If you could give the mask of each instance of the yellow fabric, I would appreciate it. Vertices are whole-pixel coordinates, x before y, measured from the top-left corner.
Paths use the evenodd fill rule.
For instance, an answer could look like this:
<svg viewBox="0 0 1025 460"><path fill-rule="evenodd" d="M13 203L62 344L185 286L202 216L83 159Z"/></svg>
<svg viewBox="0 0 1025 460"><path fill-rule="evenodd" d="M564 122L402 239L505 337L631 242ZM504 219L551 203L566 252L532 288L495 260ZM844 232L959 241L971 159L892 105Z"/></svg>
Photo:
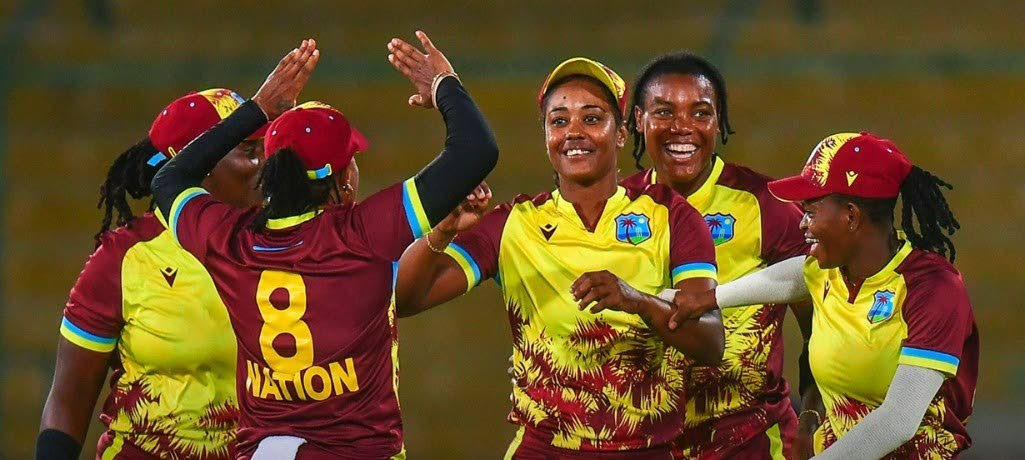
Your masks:
<svg viewBox="0 0 1025 460"><path fill-rule="evenodd" d="M508 448L504 457L504 460L512 460L517 450L522 443L523 438L525 429L522 425L517 431L512 442L510 444Z"/></svg>
<svg viewBox="0 0 1025 460"><path fill-rule="evenodd" d="M786 460L783 450L783 443L780 428L778 424L775 424L766 431L766 436L768 437L770 444L770 450L769 455L772 460Z"/></svg>
<svg viewBox="0 0 1025 460"><path fill-rule="evenodd" d="M725 350L722 362L718 368L723 376L718 385L698 384L699 379L694 379L688 387L686 427L694 427L713 419L738 412L760 403L760 397L767 379L766 364L771 351L771 338L781 332L777 326L764 324L758 320L766 306L756 305L721 310L725 333ZM686 199L702 215L722 214L733 218L733 237L715 246L719 284L726 283L766 267L766 263L762 260L762 232L761 209L757 197L750 192L717 184L726 165L720 157L714 157L712 172L702 186ZM711 368L696 368L695 373L709 372ZM651 181L657 181L657 175L652 171Z"/></svg>
<svg viewBox="0 0 1025 460"><path fill-rule="evenodd" d="M863 417L882 404L899 363L906 360L901 358L902 345L909 332L903 316L903 305L909 292L904 276L895 271L912 251L911 243L904 242L898 252L884 268L864 281L853 302L849 302L850 292L839 269L821 269L816 259L809 257L804 267L805 278L814 304L813 333L809 343L809 361L826 409L823 425L816 434L816 451L821 451L827 442L840 438L856 425ZM952 434L941 427L944 414L943 400L938 397L930 404L918 432L943 449L958 448ZM869 314L881 296L892 299L892 311L870 322ZM913 364L946 372L949 365L943 362L924 359Z"/></svg>
<svg viewBox="0 0 1025 460"><path fill-rule="evenodd" d="M284 229L295 226L312 219L321 213L321 210L315 210L300 215L274 219L268 219L266 223L266 228L274 230Z"/></svg>
<svg viewBox="0 0 1025 460"><path fill-rule="evenodd" d="M235 382L236 346L227 312L209 274L193 256L178 246L169 232L165 231L152 240L137 243L126 252L122 264L123 316L125 323L117 348L124 371L112 391L137 394L136 403L113 414L109 427L116 435L114 447L123 444L123 437L144 450L159 453L161 439L151 433L169 433L174 437L170 442L192 456L216 454L224 455L234 438L234 423L224 426L224 420L213 422L205 419L236 411ZM169 268L173 276L173 286L166 276Z"/></svg>

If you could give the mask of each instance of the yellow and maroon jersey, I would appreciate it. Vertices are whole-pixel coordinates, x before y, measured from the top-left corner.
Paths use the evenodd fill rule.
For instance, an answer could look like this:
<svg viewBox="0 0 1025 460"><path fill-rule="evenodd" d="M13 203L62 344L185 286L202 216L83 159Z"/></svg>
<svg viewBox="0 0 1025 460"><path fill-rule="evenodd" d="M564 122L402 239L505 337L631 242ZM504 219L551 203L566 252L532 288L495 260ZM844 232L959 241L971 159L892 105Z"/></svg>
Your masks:
<svg viewBox="0 0 1025 460"><path fill-rule="evenodd" d="M121 227L103 237L101 245L91 257L70 293L60 330L64 338L81 347L99 352L115 352L110 393L103 406L100 419L109 427L98 445L98 458L109 459L171 458L226 459L233 457L237 415L234 366L236 349L225 307L216 291L211 277L195 257L180 248L153 214L147 214L134 221L130 227Z"/></svg>
<svg viewBox="0 0 1025 460"><path fill-rule="evenodd" d="M569 290L573 282L587 271L609 270L640 291L654 294L687 278L716 276L713 247L703 220L683 198L663 185L641 191L620 187L606 202L601 216L594 228L586 228L574 206L556 191L532 197L522 196L489 212L475 229L458 235L446 251L464 270L470 288L491 277L500 285L512 329L514 370L513 407L508 420L530 431L531 437L561 448L592 451L634 449L665 445L679 433L683 421L684 387L691 361L668 345L636 315L608 310L595 314L580 311Z"/></svg>
<svg viewBox="0 0 1025 460"><path fill-rule="evenodd" d="M796 426L785 423L777 427L782 418L793 414L789 399L789 386L783 378L783 340L782 327L786 312L786 305L755 305L746 307L723 309L722 314L726 338L725 352L721 365L714 367L694 367L686 383L688 399L684 434L677 443L677 456L689 458L719 458L759 435L774 430L776 441L781 437L780 429ZM775 199L765 185L772 179L741 166L725 162L716 155L710 177L686 200L703 216L714 242L720 283L726 283L785 259L806 254L807 245L799 226L802 214L796 205ZM656 183L658 178L654 170L650 169L625 179L624 186L641 187Z"/></svg>
<svg viewBox="0 0 1025 460"><path fill-rule="evenodd" d="M938 370L947 377L928 409L915 436L886 458L917 459L951 458L971 444L965 425L972 411L978 368L979 337L969 299L960 273L944 258L936 254L912 248L910 243L904 242L900 250L884 268L864 281L860 288L850 289L839 269L821 269L815 259L809 257L805 265L805 278L814 303L813 331L809 346L810 365L827 410L824 422L815 435L816 452L820 452L848 432L864 417L882 403L899 363Z"/></svg>
<svg viewBox="0 0 1025 460"><path fill-rule="evenodd" d="M257 210L239 211L211 198L201 187L184 190L174 202L167 222L176 239L208 268L228 310L238 343L237 388L241 412L239 420L239 454L251 455L261 439L275 434L306 438L297 458L310 459L349 455L364 458L385 458L404 454L397 388L397 331L392 298L394 263L409 244L430 229L412 179L385 189L356 205L336 206L294 217L268 220L264 233L248 230Z"/></svg>

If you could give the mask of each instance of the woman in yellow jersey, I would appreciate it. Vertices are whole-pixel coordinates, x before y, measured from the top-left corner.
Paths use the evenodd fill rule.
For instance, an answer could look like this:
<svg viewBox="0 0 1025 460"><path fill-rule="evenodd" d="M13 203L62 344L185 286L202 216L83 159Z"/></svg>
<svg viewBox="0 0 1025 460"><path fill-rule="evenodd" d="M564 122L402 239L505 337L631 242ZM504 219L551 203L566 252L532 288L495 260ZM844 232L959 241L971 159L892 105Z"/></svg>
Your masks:
<svg viewBox="0 0 1025 460"><path fill-rule="evenodd" d="M111 391L103 405L101 419L107 427L97 447L97 459L191 458L198 459L225 459L233 457L237 412L235 392L235 344L226 311L208 274L196 260L175 243L152 212L135 217L128 198L141 199L151 196L150 182L157 170L194 138L216 124L239 106L242 99L229 89L212 89L178 98L159 113L145 138L115 159L100 190L100 206L105 210L100 232L96 235L97 247L72 290L63 316L54 381L43 411L36 459L77 459L103 382L111 369ZM255 185L262 158L262 129L221 161L204 183L212 192L238 208L258 205L261 196ZM120 227L110 231L112 221Z"/></svg>
<svg viewBox="0 0 1025 460"><path fill-rule="evenodd" d="M587 58L574 58L561 63L544 81L539 98L548 157L558 176L558 189L531 197L523 195L486 213L475 228L457 234L475 220L459 216L445 221L410 247L400 261L395 301L400 315L411 316L455 297L490 277L502 288L513 334L513 407L508 420L521 427L505 457L517 459L563 458L640 459L669 459L669 442L679 434L684 410L683 382L691 364L717 365L723 350L723 327L718 312L710 312L673 330L667 327L672 308L651 295L670 285L696 292L715 285L714 247L703 220L680 196L662 185L633 190L617 185L617 154L627 137L624 121L625 83L610 68Z"/></svg>
<svg viewBox="0 0 1025 460"><path fill-rule="evenodd" d="M628 128L633 135L633 156L640 172L624 180L623 184L637 188L661 182L682 194L703 215L715 242L720 282L727 282L786 259L806 256L807 245L799 228L802 213L796 205L775 199L767 189L769 178L743 166L724 161L716 152L718 140L724 144L733 132L729 121L726 82L717 68L702 57L680 51L655 58L642 70L634 85ZM797 430L797 417L790 404L789 386L783 378L783 325L787 305L769 304L722 311L727 344L721 365L713 367L695 367L686 384L688 399L683 434L673 443L676 458L724 459L733 458L783 458L789 451ZM811 310L804 304L794 311L807 338ZM654 166L643 171L641 160L647 152Z"/></svg>
<svg viewBox="0 0 1025 460"><path fill-rule="evenodd" d="M824 139L813 151L801 175L769 183L770 192L782 199L802 202L805 212L801 225L811 249L804 264L786 261L720 287L719 292L676 296L681 311L692 312L715 306L784 301L810 296L814 309L809 361L826 410L815 438L816 459L954 458L972 443L965 427L972 410L978 367L978 332L962 276L951 263L956 252L949 236L959 227L940 189L950 185L912 164L892 142L864 132L835 134ZM901 232L894 228L894 213L898 195L902 201Z"/></svg>

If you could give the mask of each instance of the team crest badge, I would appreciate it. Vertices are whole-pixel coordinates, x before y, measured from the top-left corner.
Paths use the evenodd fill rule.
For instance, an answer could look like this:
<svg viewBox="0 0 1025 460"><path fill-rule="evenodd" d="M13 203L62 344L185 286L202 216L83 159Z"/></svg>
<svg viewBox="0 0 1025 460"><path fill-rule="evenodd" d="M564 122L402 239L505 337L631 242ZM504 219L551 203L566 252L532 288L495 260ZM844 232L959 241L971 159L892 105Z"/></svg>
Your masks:
<svg viewBox="0 0 1025 460"><path fill-rule="evenodd" d="M871 324L875 324L889 319L894 314L894 302L895 292L888 290L881 290L874 293L872 306L868 314L868 319Z"/></svg>
<svg viewBox="0 0 1025 460"><path fill-rule="evenodd" d="M649 217L643 214L629 213L622 214L616 218L616 234L617 240L635 245L637 245L649 239L652 235Z"/></svg>
<svg viewBox="0 0 1025 460"><path fill-rule="evenodd" d="M736 220L732 215L717 213L715 214L705 215L704 218L711 234L713 241L716 246L729 241L734 238L734 227Z"/></svg>

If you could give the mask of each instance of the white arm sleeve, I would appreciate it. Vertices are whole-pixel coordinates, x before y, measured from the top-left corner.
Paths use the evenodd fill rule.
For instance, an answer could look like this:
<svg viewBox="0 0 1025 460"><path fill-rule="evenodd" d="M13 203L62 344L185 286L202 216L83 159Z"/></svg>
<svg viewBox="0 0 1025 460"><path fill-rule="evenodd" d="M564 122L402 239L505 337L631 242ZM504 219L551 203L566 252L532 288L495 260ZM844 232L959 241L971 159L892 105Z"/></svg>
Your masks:
<svg viewBox="0 0 1025 460"><path fill-rule="evenodd" d="M805 299L809 297L808 289L804 279L803 267L805 259L803 255L787 259L735 280L718 286L715 293L717 305L721 308L727 308L761 304L782 304ZM673 289L668 289L659 294L659 298L672 303L677 290Z"/></svg>
<svg viewBox="0 0 1025 460"><path fill-rule="evenodd" d="M945 380L945 376L940 372L932 369L909 365L899 365L882 404L866 416L835 443L814 458L823 460L834 459L878 459L894 451L913 437L917 431L929 405Z"/></svg>

